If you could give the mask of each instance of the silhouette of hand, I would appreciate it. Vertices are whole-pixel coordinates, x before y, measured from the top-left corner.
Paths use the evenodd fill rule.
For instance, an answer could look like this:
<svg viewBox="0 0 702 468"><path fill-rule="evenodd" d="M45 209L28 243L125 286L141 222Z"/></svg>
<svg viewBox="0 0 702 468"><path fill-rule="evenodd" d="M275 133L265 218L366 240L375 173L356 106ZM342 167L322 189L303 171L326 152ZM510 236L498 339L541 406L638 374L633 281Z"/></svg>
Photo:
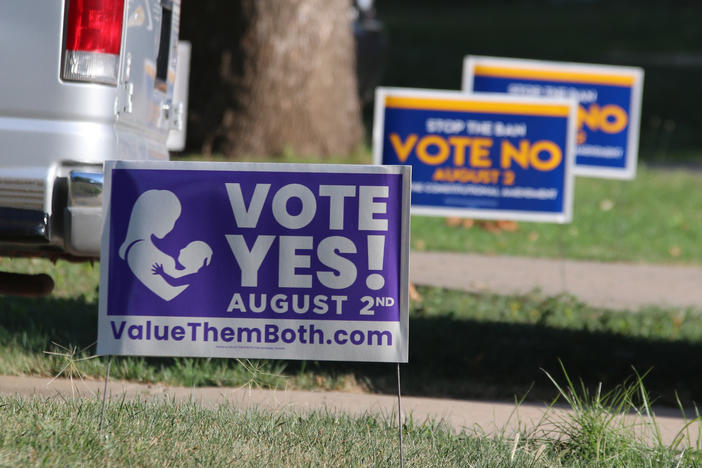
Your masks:
<svg viewBox="0 0 702 468"><path fill-rule="evenodd" d="M158 263L154 263L152 266L152 273L155 274L163 276L164 272L163 266L162 265Z"/></svg>

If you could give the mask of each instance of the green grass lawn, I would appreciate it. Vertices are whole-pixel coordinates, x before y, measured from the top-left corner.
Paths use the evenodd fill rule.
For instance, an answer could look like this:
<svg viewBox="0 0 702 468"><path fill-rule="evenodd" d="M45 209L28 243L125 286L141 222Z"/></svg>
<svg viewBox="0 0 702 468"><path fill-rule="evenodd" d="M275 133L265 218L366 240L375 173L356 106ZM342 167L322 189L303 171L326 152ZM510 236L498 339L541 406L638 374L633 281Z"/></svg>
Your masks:
<svg viewBox="0 0 702 468"><path fill-rule="evenodd" d="M693 171L649 169L641 166L634 181L607 180L578 177L575 183L574 211L572 223L564 225L541 223L518 223L516 232L490 230L491 223L477 223L471 228L449 227L444 218L423 217L413 216L412 221L412 247L417 250L434 250L607 261L702 264L702 172Z"/></svg>
<svg viewBox="0 0 702 468"><path fill-rule="evenodd" d="M4 423L0 435L0 465L5 466L283 466L400 466L398 431L394 419L371 415L355 417L326 412L299 414L288 412L243 411L230 406L208 409L191 403L114 401L107 405L105 429L99 434L100 404L98 400L24 399L0 396L0 417ZM443 425L431 422L417 424L409 419L403 426L403 458L406 466L436 467L497 466L511 467L542 466L693 466L702 462L699 450L682 450L675 444L666 446L646 438L636 437L632 428L614 424L602 425L604 419L598 414L594 425L585 425L577 418L562 422L575 433L551 432L540 436L527 432L518 437L502 434L487 437L477 432L455 434Z"/></svg>
<svg viewBox="0 0 702 468"><path fill-rule="evenodd" d="M404 394L505 399L525 396L529 400L551 401L559 392L544 370L568 391L563 394L577 410L571 418L553 422L556 429L487 436L479 432L455 434L439 423L404 423L405 461L409 466L608 466L693 466L702 463L699 446L681 450L689 441L680 439L667 447L655 438L655 429L620 425L609 416L642 409L631 386L622 401L621 391L601 400L596 390L602 382L605 396L634 373L632 367L644 374L648 394L659 403L689 405L702 397L702 369L695 358L702 350L702 311L645 309L633 314L590 308L569 297L546 298L536 293L519 297L481 295L419 287L422 300L411 305L411 362L402 366ZM215 410L187 404L112 401L108 406L103 437L95 433L100 409L99 400L61 400L0 397L0 466L188 465L287 466L398 466L398 445L394 420L372 415L357 417L317 412L306 414L243 411L225 405ZM97 269L59 262L56 267L66 278L53 298L1 298L0 302L0 373L103 377L106 359L93 357L97 305L95 292ZM157 359L113 358L112 377L184 385L253 385L265 387L322 388L342 389L350 382L361 383L366 390L390 393L396 388L393 365L266 361L244 362L220 359ZM563 362L572 381L582 380L584 390L569 388L559 364ZM29 270L38 266L37 262L13 261L15 268Z"/></svg>

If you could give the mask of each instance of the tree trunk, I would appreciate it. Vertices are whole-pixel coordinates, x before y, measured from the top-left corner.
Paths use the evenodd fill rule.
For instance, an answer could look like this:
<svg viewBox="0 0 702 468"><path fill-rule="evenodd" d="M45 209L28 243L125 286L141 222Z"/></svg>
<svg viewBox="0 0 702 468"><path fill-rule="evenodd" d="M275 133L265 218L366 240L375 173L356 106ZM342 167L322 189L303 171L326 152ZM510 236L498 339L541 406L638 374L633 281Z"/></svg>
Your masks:
<svg viewBox="0 0 702 468"><path fill-rule="evenodd" d="M349 0L239 0L241 9L238 13L241 30L233 32L237 42L234 53L227 50L221 53L220 76L223 92L212 92L213 105L202 111L219 113L220 122L204 133L203 152L220 151L233 158L263 156L291 151L305 155L348 154L360 144L363 136L355 70L355 52L349 13Z"/></svg>

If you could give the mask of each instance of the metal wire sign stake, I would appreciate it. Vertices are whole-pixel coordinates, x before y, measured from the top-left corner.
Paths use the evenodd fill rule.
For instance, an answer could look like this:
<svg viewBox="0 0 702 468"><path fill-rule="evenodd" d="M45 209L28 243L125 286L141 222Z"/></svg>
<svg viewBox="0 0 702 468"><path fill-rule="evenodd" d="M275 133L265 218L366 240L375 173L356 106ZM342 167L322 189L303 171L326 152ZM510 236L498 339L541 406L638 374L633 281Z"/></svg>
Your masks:
<svg viewBox="0 0 702 468"><path fill-rule="evenodd" d="M106 369L105 380L103 395L103 399L100 419L99 426L99 434L103 434L102 433L106 403L106 398L108 386L109 378L111 363L112 356L109 355Z"/></svg>
<svg viewBox="0 0 702 468"><path fill-rule="evenodd" d="M400 368L400 364L398 361L397 366L397 371L398 409L398 421L399 441L400 467L402 468L404 467L403 446L403 434L402 419L401 396L401 389Z"/></svg>

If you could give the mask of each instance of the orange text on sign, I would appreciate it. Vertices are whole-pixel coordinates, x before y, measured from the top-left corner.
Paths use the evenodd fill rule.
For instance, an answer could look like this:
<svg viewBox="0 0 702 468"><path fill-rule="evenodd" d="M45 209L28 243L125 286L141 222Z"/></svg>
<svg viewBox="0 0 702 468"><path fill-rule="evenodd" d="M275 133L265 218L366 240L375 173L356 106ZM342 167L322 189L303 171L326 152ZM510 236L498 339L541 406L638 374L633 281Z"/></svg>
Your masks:
<svg viewBox="0 0 702 468"><path fill-rule="evenodd" d="M509 169L515 164L524 169L532 168L541 171L549 171L558 167L564 158L561 148L554 142L547 140L532 141L525 139L520 140L517 147L507 140L501 140L500 145L499 161L494 161L490 156L490 151L494 144L493 138L477 137L426 135L420 137L416 134L410 134L404 139L396 133L391 133L389 137L392 146L400 162L405 163L413 152L421 163L432 166L441 165L452 159L453 165L457 167L468 166L474 168L486 169L498 166L503 169Z"/></svg>
<svg viewBox="0 0 702 468"><path fill-rule="evenodd" d="M628 123L628 117L626 111L619 106L613 104L609 104L601 107L595 103L586 108L580 104L578 111L578 128L581 129L585 126L589 129L595 131L600 130L606 133L611 134L618 133L625 129Z"/></svg>

